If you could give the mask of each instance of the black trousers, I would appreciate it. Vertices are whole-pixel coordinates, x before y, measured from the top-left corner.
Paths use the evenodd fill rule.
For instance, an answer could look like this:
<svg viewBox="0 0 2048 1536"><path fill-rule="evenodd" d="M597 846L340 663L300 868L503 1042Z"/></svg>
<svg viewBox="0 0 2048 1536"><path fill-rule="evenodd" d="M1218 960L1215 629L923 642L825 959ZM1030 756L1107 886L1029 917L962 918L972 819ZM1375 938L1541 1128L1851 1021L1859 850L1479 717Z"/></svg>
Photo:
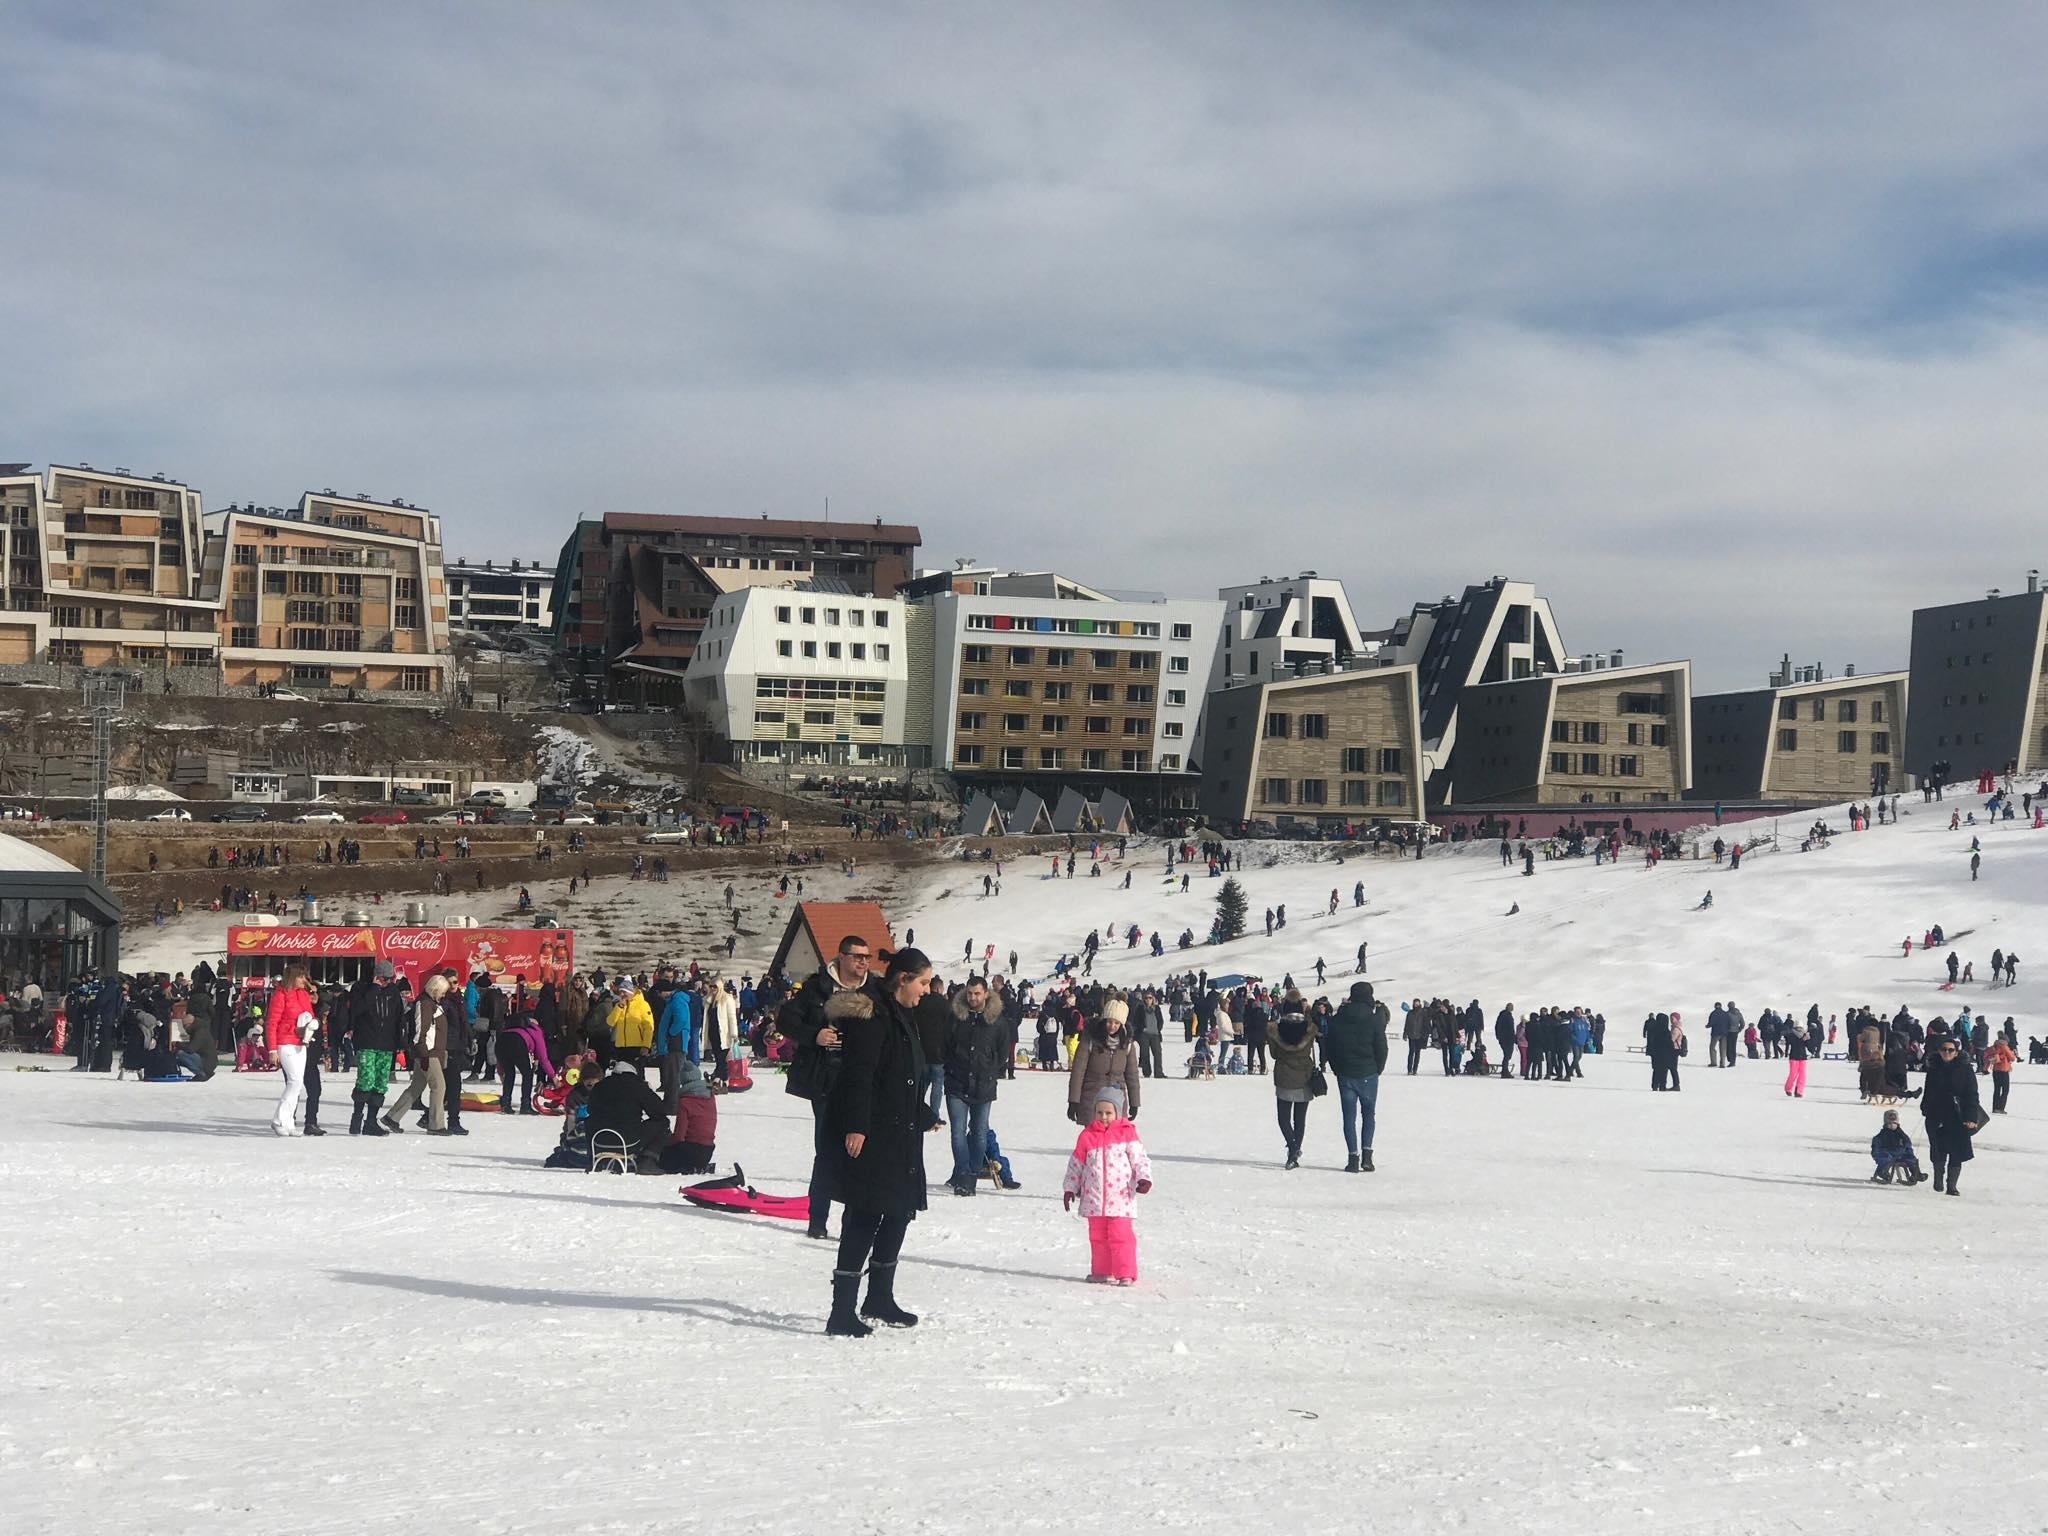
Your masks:
<svg viewBox="0 0 2048 1536"><path fill-rule="evenodd" d="M1247 1067L1249 1071L1266 1072L1269 1068L1266 1043L1263 1038L1248 1044L1247 1051Z"/></svg>
<svg viewBox="0 0 2048 1536"><path fill-rule="evenodd" d="M814 1160L809 1183L809 1225L811 1230L822 1232L829 1218L832 1197L833 1137L828 1124L827 1103L814 1100L812 1107L814 1118Z"/></svg>
<svg viewBox="0 0 2048 1536"><path fill-rule="evenodd" d="M1417 1075L1419 1064L1424 1047L1424 1042L1412 1040L1408 1042L1407 1075Z"/></svg>
<svg viewBox="0 0 2048 1536"><path fill-rule="evenodd" d="M1299 1156L1305 1134L1307 1103L1282 1100L1276 1100L1277 1119L1285 1141L1291 1154Z"/></svg>
<svg viewBox="0 0 2048 1536"><path fill-rule="evenodd" d="M501 1083L501 1111L510 1113L513 1105L513 1089L516 1077L520 1082L522 1091L520 1103L523 1111L531 1114L534 1077L534 1065L530 1051L517 1036L505 1035L498 1044L499 1072ZM669 1112L675 1112L672 1103Z"/></svg>
<svg viewBox="0 0 2048 1536"><path fill-rule="evenodd" d="M2002 1113L2006 1111L2010 1088L2010 1072L1992 1072L1991 1076L1993 1085L1993 1113Z"/></svg>
<svg viewBox="0 0 2048 1536"><path fill-rule="evenodd" d="M1161 1057L1161 1043L1157 1035L1140 1034L1138 1040L1141 1075L1147 1077L1159 1077L1164 1075Z"/></svg>
<svg viewBox="0 0 2048 1536"><path fill-rule="evenodd" d="M308 1051L306 1055L303 1075L304 1115L305 1125L316 1125L321 1094L321 1075L317 1051Z"/></svg>
<svg viewBox="0 0 2048 1536"><path fill-rule="evenodd" d="M912 1216L909 1212L885 1213L849 1208L844 1213L835 1267L841 1274L857 1274L870 1265L877 1267L895 1265Z"/></svg>

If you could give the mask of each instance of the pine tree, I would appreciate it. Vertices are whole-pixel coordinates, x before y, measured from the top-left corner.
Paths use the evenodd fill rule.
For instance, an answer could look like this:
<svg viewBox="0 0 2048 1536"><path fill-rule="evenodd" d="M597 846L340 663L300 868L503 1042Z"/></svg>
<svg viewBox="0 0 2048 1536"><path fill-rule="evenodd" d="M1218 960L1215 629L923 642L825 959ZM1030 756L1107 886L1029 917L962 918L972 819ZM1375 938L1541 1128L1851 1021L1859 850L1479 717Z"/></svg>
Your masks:
<svg viewBox="0 0 2048 1536"><path fill-rule="evenodd" d="M1241 937L1245 930L1248 903L1244 892L1234 877L1228 877L1218 893L1215 918L1212 927L1212 942L1222 943Z"/></svg>

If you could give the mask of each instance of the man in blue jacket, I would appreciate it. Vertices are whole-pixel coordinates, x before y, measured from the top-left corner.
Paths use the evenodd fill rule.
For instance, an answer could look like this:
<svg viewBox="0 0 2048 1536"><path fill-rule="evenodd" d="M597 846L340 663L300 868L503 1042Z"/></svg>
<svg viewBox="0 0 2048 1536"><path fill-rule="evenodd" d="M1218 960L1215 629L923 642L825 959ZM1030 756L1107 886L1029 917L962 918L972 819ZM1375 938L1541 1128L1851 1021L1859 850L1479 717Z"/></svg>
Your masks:
<svg viewBox="0 0 2048 1536"><path fill-rule="evenodd" d="M672 992L657 1022L655 1047L660 1056L662 1096L672 1119L682 1087L684 1060L696 1062L699 1058L703 1017L703 998L693 982Z"/></svg>

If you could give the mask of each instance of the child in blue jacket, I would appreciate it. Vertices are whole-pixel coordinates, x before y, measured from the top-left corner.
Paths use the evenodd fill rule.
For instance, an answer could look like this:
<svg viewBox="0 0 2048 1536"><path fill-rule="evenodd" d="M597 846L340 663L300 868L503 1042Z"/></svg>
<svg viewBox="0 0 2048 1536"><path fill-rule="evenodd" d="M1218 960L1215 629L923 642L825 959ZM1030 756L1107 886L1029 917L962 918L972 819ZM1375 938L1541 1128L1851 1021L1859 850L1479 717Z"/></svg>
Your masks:
<svg viewBox="0 0 2048 1536"><path fill-rule="evenodd" d="M1928 1178L1917 1158L1912 1140L1902 1129L1897 1111L1887 1111L1884 1116L1883 1127L1871 1142L1871 1151L1876 1167L1871 1182L1892 1183L1894 1170L1903 1170L1906 1183L1910 1186Z"/></svg>

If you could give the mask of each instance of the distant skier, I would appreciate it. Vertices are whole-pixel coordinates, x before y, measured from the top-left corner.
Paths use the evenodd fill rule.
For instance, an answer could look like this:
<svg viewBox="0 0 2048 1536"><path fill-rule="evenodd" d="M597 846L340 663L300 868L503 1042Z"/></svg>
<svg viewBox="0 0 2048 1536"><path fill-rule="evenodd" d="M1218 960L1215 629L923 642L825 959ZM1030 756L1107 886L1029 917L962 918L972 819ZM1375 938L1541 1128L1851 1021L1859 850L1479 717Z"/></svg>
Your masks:
<svg viewBox="0 0 2048 1536"><path fill-rule="evenodd" d="M1365 975L1367 967L1367 952L1368 946L1365 941L1361 941L1357 948L1355 975Z"/></svg>
<svg viewBox="0 0 2048 1536"><path fill-rule="evenodd" d="M1710 889L1704 895L1696 910L1703 910L1711 908L1713 904L1713 895Z"/></svg>

